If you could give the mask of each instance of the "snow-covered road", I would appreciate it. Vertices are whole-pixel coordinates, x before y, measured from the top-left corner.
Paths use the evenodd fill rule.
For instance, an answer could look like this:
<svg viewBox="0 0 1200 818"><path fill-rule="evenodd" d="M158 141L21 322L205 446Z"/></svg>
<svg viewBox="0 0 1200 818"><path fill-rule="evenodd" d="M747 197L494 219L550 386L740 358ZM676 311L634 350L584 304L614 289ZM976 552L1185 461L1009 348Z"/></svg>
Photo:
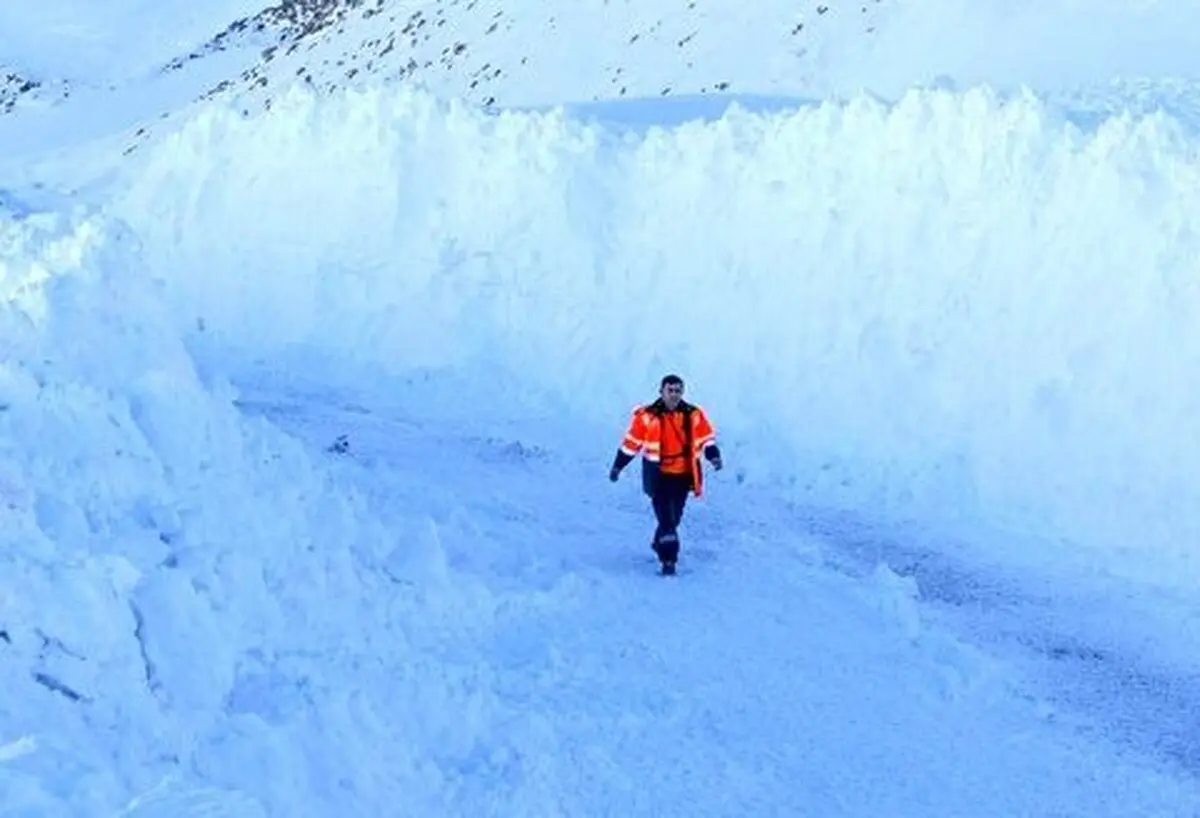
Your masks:
<svg viewBox="0 0 1200 818"><path fill-rule="evenodd" d="M603 478L611 450L585 451L567 419L532 410L518 417L482 403L468 382L435 378L374 386L351 394L263 381L244 389L241 405L326 452L340 481L398 529L395 550L366 557L390 582L390 594L423 597L445 615L426 633L423 647L465 670L456 680L466 709L444 711L446 732L462 731L459 752L442 760L448 814L639 815L1187 816L1200 804L1194 782L1167 769L1194 759L1171 692L1194 702L1191 689L1115 688L1114 668L1137 657L1092 655L1084 645L1054 647L1043 608L1018 589L966 576L928 558L908 579L866 559L863 543L839 549L835 531L818 541L789 507L738 484L728 472L714 476L704 499L690 502L685 516L683 574L659 578L647 543L652 516L633 476L614 487ZM894 544L876 549L898 571L914 568L911 551ZM917 579L933 596L922 601Z"/></svg>

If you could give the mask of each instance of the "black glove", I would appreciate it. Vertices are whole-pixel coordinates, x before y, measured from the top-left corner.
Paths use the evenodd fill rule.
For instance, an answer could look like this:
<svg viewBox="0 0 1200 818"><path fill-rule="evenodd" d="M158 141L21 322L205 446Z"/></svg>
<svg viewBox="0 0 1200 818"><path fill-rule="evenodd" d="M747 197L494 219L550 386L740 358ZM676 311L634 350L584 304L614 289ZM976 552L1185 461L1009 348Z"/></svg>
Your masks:
<svg viewBox="0 0 1200 818"><path fill-rule="evenodd" d="M710 461L715 471L720 471L723 467L723 462L720 456L717 456Z"/></svg>
<svg viewBox="0 0 1200 818"><path fill-rule="evenodd" d="M609 477L610 481L615 483L618 480L621 470L633 460L633 457L627 454L618 448L615 454L610 468Z"/></svg>

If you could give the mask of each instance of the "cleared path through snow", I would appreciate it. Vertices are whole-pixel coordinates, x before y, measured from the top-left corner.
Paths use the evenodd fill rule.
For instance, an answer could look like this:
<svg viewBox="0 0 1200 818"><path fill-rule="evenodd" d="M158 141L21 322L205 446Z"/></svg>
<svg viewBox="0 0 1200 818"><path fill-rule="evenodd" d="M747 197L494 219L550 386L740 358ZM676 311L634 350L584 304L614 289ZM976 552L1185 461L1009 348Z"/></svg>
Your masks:
<svg viewBox="0 0 1200 818"><path fill-rule="evenodd" d="M830 570L810 532L786 528L789 511L716 475L704 500L688 504L680 577L658 578L647 542L652 519L633 469L614 487L604 479L613 442L584 453L568 419L481 411L468 383L420 379L352 392L261 380L244 383L242 406L325 451L338 479L396 525L397 539L363 561L392 577L395 594L474 594L461 615L487 619L452 647L488 671L477 705L512 725L503 740L441 764L441 773L459 785L447 814L948 816L1182 816L1200 812L1197 783L1129 742L1085 730L1085 715L1066 719L1043 701L1027 672L1032 665L973 644L930 616L912 581L887 570ZM448 724L479 715L444 713ZM430 634L430 650L451 650Z"/></svg>

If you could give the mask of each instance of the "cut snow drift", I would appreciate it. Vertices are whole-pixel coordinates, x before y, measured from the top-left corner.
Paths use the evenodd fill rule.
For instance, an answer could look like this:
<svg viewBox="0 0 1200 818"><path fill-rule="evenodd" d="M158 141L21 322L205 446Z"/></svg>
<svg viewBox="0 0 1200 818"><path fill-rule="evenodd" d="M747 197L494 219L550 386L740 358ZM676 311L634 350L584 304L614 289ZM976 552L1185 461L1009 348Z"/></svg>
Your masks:
<svg viewBox="0 0 1200 818"><path fill-rule="evenodd" d="M120 223L82 210L73 216L33 213L0 222L0 474L0 565L0 794L7 815L112 815L123 804L130 815L257 814L252 792L269 804L305 803L310 815L331 814L339 797L322 789L333 779L381 793L404 791L406 803L427 811L443 801L442 785L420 772L422 722L442 748L443 727L421 702L419 689L436 690L450 712L459 694L439 664L412 666L406 633L438 628L448 603L392 598L384 574L362 571L398 547L396 518L386 527L353 492L337 488L300 443L261 420L248 420L233 406L236 394L225 380L200 373L161 304L162 280L143 264L135 238ZM402 734L408 756L395 752L388 784L364 783L377 776L366 756ZM180 784L198 778L223 782L229 791ZM455 611L471 598L470 584L459 583ZM321 714L319 731L305 728L305 714ZM359 669L352 686L342 676L351 666ZM375 644L386 632L389 648Z"/></svg>
<svg viewBox="0 0 1200 818"><path fill-rule="evenodd" d="M912 92L892 107L868 99L754 114L733 109L720 119L637 133L575 122L556 112L485 115L411 91L376 89L321 98L297 91L254 120L215 106L160 143L116 205L143 240L150 265L172 271L166 286L182 321L202 319L212 337L241 356L272 356L299 345L345 362L397 372L413 366L483 363L510 371L523 382L571 398L588 419L612 427L667 369L681 371L709 407L751 482L786 480L799 502L988 537L1007 553L1080 561L1162 582L1200 580L1190 545L1200 527L1195 372L1200 351L1194 262L1200 251L1190 220L1200 205L1200 167L1193 139L1168 117L1113 118L1086 132L1030 95L1002 99L988 92Z"/></svg>

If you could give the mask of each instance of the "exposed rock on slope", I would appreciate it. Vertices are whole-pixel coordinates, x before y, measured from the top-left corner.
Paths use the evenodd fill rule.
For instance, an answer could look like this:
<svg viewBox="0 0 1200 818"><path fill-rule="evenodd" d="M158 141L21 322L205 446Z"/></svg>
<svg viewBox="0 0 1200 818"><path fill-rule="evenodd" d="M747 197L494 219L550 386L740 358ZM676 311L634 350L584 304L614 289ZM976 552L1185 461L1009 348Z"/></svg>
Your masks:
<svg viewBox="0 0 1200 818"><path fill-rule="evenodd" d="M457 97L481 106L540 105L561 102L733 92L794 95L806 93L806 82L837 54L822 50L832 43L858 39L874 30L882 0L862 0L854 5L835 7L810 0L797 5L781 0L757 4L750 16L744 0L676 0L651 4L640 0L569 0L563 3L529 0L286 0L232 23L201 46L161 67L160 77L191 71L198 99L233 99L247 111L267 107L281 88L297 81L323 93L367 81L411 81L439 95ZM61 101L71 94L65 85L50 92L14 72L0 90L0 113L14 111L25 96L41 94L49 101ZM226 68L210 61L221 52L231 52ZM141 126L130 149L151 133L148 125ZM179 106L176 100L157 113L164 119Z"/></svg>
<svg viewBox="0 0 1200 818"><path fill-rule="evenodd" d="M23 105L42 103L70 98L71 87L69 83L58 81L46 83L29 77L0 65L0 114L9 114Z"/></svg>
<svg viewBox="0 0 1200 818"><path fill-rule="evenodd" d="M235 23L191 59L251 36L265 39L260 62L211 90L209 94L245 93L268 105L270 97L259 90L296 79L325 91L366 78L408 79L484 106L548 102L529 88L552 85L566 77L587 88L585 99L769 89L744 87L753 78L774 77L782 87L802 82L815 28L839 24L867 34L873 31L878 0L869 0L839 11L819 1L800 6L780 2L760 5L750 17L743 0L686 0L650 6L639 0L576 0L566 9L555 4L506 0L430 0L417 4L392 0L291 0Z"/></svg>

